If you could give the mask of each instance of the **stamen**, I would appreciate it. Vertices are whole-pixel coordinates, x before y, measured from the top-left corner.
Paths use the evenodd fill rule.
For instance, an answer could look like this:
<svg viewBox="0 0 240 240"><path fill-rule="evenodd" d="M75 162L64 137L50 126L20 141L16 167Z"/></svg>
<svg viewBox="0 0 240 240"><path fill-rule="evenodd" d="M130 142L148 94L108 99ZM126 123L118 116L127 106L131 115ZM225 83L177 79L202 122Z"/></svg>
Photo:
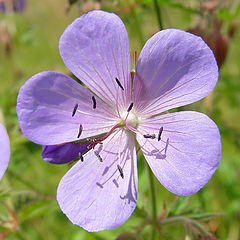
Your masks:
<svg viewBox="0 0 240 240"><path fill-rule="evenodd" d="M128 108L127 111L128 112L130 112L132 110L133 106L133 101Z"/></svg>
<svg viewBox="0 0 240 240"><path fill-rule="evenodd" d="M118 189L119 185L116 180L117 179L113 179L113 182Z"/></svg>
<svg viewBox="0 0 240 240"><path fill-rule="evenodd" d="M75 115L78 107L78 104L75 104L72 114L72 117Z"/></svg>
<svg viewBox="0 0 240 240"><path fill-rule="evenodd" d="M165 151L164 155L165 154L166 156L168 146L169 144L169 137L166 142Z"/></svg>
<svg viewBox="0 0 240 240"><path fill-rule="evenodd" d="M123 171L120 165L118 164L117 163L117 167L120 173L120 175L122 178L123 180L124 176Z"/></svg>
<svg viewBox="0 0 240 240"><path fill-rule="evenodd" d="M98 182L96 182L96 185L103 189L103 185Z"/></svg>
<svg viewBox="0 0 240 240"><path fill-rule="evenodd" d="M77 137L78 139L80 137L83 129L82 124L80 124L79 129L79 131Z"/></svg>
<svg viewBox="0 0 240 240"><path fill-rule="evenodd" d="M78 155L79 159L81 160L82 163L84 160L83 156L79 151L79 155L78 153L79 157Z"/></svg>
<svg viewBox="0 0 240 240"><path fill-rule="evenodd" d="M98 151L94 151L94 153L98 158L100 162L103 162L103 160Z"/></svg>
<svg viewBox="0 0 240 240"><path fill-rule="evenodd" d="M154 134L146 134L142 136L145 138L155 139L156 137L156 135Z"/></svg>
<svg viewBox="0 0 240 240"><path fill-rule="evenodd" d="M117 77L115 79L120 88L124 91L124 89Z"/></svg>
<svg viewBox="0 0 240 240"><path fill-rule="evenodd" d="M94 96L92 96L93 105L93 109L96 109L96 100Z"/></svg>
<svg viewBox="0 0 240 240"><path fill-rule="evenodd" d="M161 136L163 131L163 127L162 126L159 130L158 139L159 142L161 140Z"/></svg>

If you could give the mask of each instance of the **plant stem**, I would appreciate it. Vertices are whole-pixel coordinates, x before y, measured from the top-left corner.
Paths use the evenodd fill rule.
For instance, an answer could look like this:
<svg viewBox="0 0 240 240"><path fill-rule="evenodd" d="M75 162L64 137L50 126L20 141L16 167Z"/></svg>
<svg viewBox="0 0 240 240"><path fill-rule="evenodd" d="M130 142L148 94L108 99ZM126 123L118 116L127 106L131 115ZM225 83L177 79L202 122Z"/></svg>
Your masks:
<svg viewBox="0 0 240 240"><path fill-rule="evenodd" d="M8 173L10 176L15 178L23 184L28 187L32 190L36 192L41 192L40 190L36 188L33 184L23 178L19 175L14 172L10 169L8 169Z"/></svg>
<svg viewBox="0 0 240 240"><path fill-rule="evenodd" d="M148 167L149 183L151 194L152 211L152 232L151 239L154 240L156 236L157 220L157 211L156 200L156 196L154 182L154 178L151 170L149 166Z"/></svg>
<svg viewBox="0 0 240 240"><path fill-rule="evenodd" d="M154 7L157 17L158 24L161 31L163 28L162 20L161 16L161 12L160 8L158 4L158 1L157 0L153 0L154 2Z"/></svg>

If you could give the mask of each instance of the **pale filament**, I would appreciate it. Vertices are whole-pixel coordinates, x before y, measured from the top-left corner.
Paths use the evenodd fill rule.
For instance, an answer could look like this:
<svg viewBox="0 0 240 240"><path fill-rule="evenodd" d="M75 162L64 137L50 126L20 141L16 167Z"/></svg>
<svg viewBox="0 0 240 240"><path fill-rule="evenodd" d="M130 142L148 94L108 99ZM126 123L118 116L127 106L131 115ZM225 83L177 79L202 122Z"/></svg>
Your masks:
<svg viewBox="0 0 240 240"><path fill-rule="evenodd" d="M105 107L102 107L100 108L106 110L104 111L111 115L117 118L120 116L118 111L118 116L104 108Z"/></svg>
<svg viewBox="0 0 240 240"><path fill-rule="evenodd" d="M113 119L107 118L93 114L85 112L81 110L77 110L77 113L82 113L82 114L97 118L101 118L107 120L111 120Z"/></svg>
<svg viewBox="0 0 240 240"><path fill-rule="evenodd" d="M117 88L117 92L116 103L116 107L119 118L120 116L120 115L118 103L119 101L118 102L119 92L118 94L119 88Z"/></svg>
<svg viewBox="0 0 240 240"><path fill-rule="evenodd" d="M131 131L135 133L140 133L138 134L144 135L144 134L135 128L126 123L126 127Z"/></svg>
<svg viewBox="0 0 240 240"><path fill-rule="evenodd" d="M122 130L120 137L120 141L118 155L118 163L121 167L121 150L122 140L122 136L123 132Z"/></svg>
<svg viewBox="0 0 240 240"><path fill-rule="evenodd" d="M127 112L127 114L124 120L124 123L127 124L127 122L126 122L129 115L129 112Z"/></svg>

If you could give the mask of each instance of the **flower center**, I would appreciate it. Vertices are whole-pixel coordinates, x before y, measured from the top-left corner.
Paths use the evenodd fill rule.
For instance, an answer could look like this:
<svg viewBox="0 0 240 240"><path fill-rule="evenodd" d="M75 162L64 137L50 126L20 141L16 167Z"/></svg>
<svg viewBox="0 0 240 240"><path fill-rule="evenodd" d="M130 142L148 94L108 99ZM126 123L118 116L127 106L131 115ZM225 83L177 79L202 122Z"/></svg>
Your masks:
<svg viewBox="0 0 240 240"><path fill-rule="evenodd" d="M141 120L141 117L138 116L136 112L132 110L133 111L127 112L129 111L123 111L121 114L121 118L122 120L120 121L124 123L124 125L134 127L132 128L137 128L137 127Z"/></svg>

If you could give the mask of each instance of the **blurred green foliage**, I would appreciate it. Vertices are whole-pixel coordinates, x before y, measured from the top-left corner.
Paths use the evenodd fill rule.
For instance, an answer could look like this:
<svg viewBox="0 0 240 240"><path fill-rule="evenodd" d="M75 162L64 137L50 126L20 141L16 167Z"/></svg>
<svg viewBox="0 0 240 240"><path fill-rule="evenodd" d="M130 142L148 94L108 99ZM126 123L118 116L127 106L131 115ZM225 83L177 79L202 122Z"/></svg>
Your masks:
<svg viewBox="0 0 240 240"><path fill-rule="evenodd" d="M16 14L0 14L0 107L2 114L1 120L6 125L11 141L11 157L8 169L0 184L0 239L14 240L19 239L33 240L62 239L118 239L145 239L149 239L151 207L147 168L141 155L138 160L139 190L137 208L129 220L121 226L113 230L96 233L89 233L71 223L60 210L55 199L57 184L69 167L52 165L41 160L41 147L30 142L21 134L19 127L15 109L17 93L21 85L34 74L41 71L52 70L69 74L60 57L58 50L58 40L66 26L83 13L94 8L99 8L117 13L122 19L126 25L129 35L132 57L135 50L139 53L145 41L159 29L154 2L150 0L80 1L54 0L27 0L26 10L22 13ZM219 81L211 96L197 103L181 108L205 112L218 124L222 138L222 158L218 169L208 184L197 194L187 197L178 197L167 191L155 178L157 198L157 213L159 217L159 239L194 239L193 234L197 235L201 228L213 234L219 239L236 240L240 239L240 189L238 184L240 175L240 71L239 67L240 57L238 22L240 11L240 4L236 1L219 1L218 5L212 9L203 1L157 0L158 6L164 28L174 27L186 30L200 25L205 33L213 29L211 21L213 17L222 26L218 31L222 34L229 34L230 30L234 31L227 43L227 56L221 68Z"/></svg>

